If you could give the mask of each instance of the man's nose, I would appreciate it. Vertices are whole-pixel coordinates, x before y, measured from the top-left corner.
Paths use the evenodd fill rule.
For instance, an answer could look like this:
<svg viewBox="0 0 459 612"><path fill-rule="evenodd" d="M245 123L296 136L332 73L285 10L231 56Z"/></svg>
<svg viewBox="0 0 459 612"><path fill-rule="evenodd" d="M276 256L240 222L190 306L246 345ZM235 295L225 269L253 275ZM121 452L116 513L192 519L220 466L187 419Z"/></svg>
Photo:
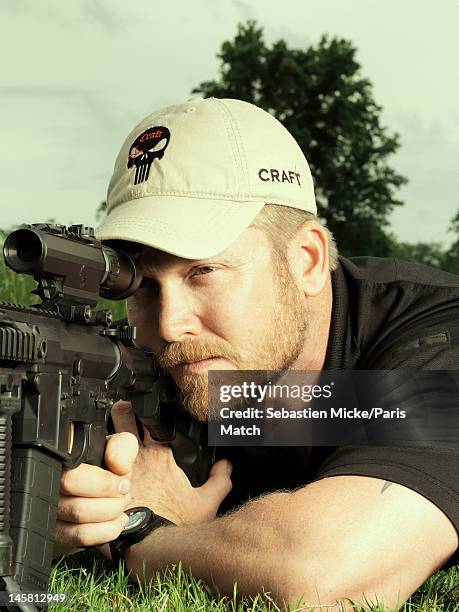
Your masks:
<svg viewBox="0 0 459 612"><path fill-rule="evenodd" d="M201 331L202 325L193 300L191 296L179 290L162 290L159 307L158 331L160 338L168 343L186 340L198 335Z"/></svg>

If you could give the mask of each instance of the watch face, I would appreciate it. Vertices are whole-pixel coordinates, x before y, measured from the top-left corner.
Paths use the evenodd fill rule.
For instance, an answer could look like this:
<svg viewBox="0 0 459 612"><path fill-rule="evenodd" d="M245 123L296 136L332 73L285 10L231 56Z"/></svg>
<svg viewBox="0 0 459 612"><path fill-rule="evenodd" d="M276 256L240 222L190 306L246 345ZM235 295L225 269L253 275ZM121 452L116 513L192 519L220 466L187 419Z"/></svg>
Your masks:
<svg viewBox="0 0 459 612"><path fill-rule="evenodd" d="M110 542L110 549L113 560L115 564L119 564L120 560L124 560L124 554L129 547L139 542L155 529L167 525L172 525L173 523L163 517L154 514L150 508L142 506L138 506L124 511L128 518L128 522L116 539Z"/></svg>
<svg viewBox="0 0 459 612"><path fill-rule="evenodd" d="M149 508L143 507L139 507L137 508L132 508L126 511L129 518L128 523L124 527L122 533L124 534L128 534L134 531L138 531L143 526L147 523L151 516L151 512Z"/></svg>

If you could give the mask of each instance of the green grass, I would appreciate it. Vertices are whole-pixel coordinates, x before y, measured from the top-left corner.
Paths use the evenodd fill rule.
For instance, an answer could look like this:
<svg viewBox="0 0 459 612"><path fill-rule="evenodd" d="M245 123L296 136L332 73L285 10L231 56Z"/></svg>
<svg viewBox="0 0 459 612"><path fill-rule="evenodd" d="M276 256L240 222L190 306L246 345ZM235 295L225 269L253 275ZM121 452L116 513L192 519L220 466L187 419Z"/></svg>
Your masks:
<svg viewBox="0 0 459 612"><path fill-rule="evenodd" d="M236 584L233 597L215 598L201 581L195 580L184 572L181 567L177 567L155 577L150 583L141 587L131 582L122 569L118 571L97 551L91 549L69 557L62 557L55 562L52 572L50 586L51 592L68 594L67 602L63 605L49 606L51 611L79 612L83 610L106 611L167 611L182 612L211 610L217 612L255 612L276 611L280 609L267 593L252 599L239 597ZM447 571L439 571L426 582L409 600L401 609L404 612L416 612L459 611L459 567L454 567ZM355 611L387 611L383 606L355 605ZM291 612L309 608L299 606L290 608Z"/></svg>

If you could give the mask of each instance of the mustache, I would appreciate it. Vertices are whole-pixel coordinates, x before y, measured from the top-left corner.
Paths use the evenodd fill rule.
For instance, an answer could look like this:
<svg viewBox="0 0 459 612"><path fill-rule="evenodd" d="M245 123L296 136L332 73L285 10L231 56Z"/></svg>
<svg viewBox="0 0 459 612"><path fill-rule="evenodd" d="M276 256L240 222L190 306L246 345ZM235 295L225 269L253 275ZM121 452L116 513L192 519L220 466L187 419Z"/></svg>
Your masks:
<svg viewBox="0 0 459 612"><path fill-rule="evenodd" d="M153 358L157 366L164 369L170 368L183 363L191 362L218 357L228 359L229 361L238 362L239 355L220 342L201 344L194 342L186 341L188 342L177 342L169 344L161 351L157 353L153 353Z"/></svg>

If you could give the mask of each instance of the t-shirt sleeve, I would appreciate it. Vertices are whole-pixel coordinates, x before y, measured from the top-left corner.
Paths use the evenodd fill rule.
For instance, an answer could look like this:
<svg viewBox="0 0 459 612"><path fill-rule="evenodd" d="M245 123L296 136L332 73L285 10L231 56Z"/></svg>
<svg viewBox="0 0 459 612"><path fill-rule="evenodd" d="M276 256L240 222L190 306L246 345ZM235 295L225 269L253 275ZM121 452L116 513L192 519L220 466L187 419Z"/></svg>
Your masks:
<svg viewBox="0 0 459 612"><path fill-rule="evenodd" d="M459 449L439 448L408 448L368 446L366 447L342 447L335 450L319 467L313 479L315 481L328 477L342 475L353 475L373 477L397 483L412 489L427 498L444 512L459 533ZM447 565L459 564L459 550L449 561Z"/></svg>
<svg viewBox="0 0 459 612"><path fill-rule="evenodd" d="M401 447L397 446L345 446L337 448L319 467L313 479L314 481L333 476L344 475L356 475L373 477L397 483L412 489L428 499L444 512L459 533L459 442L453 446L431 445ZM400 369L441 370L459 370L459 328L456 322L452 321L452 325L419 330L418 336L406 342L394 343L389 351L383 354L373 366L374 369L389 370ZM445 566L459 564L459 549ZM457 395L450 398L451 402L457 402ZM443 387L442 392L448 394L448 390ZM459 404L456 418L459 419ZM452 393L455 385L451 385Z"/></svg>

